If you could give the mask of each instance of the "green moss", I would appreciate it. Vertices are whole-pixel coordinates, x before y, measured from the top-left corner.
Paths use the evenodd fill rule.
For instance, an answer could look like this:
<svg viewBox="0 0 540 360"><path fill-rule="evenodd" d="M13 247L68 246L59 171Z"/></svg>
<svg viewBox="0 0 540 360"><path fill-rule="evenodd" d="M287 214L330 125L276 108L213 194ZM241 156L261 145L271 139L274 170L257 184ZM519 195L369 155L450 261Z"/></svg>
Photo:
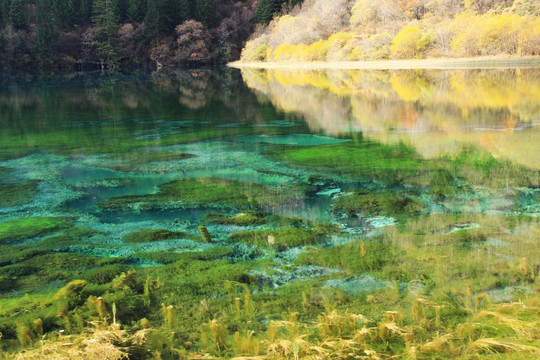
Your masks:
<svg viewBox="0 0 540 360"><path fill-rule="evenodd" d="M66 218L54 217L37 217L33 218L27 218L15 219L0 223L0 242L10 242L27 239L51 233L68 227L69 223Z"/></svg>
<svg viewBox="0 0 540 360"><path fill-rule="evenodd" d="M106 210L147 209L176 208L196 208L200 207L217 208L249 209L282 205L296 201L300 198L304 198L310 187L305 184L296 184L287 189L277 189L251 183L247 183L220 178L205 177L196 179L183 179L160 185L158 194L138 195L131 195L112 197L99 203L98 206Z"/></svg>
<svg viewBox="0 0 540 360"><path fill-rule="evenodd" d="M500 159L496 159L491 153L479 150L475 148L466 148L456 157L442 159L448 161L450 172L466 180L468 184L475 185L481 185L496 188L504 188L510 186L526 186L535 187L540 186L540 171L529 169L521 165L515 164L508 160Z"/></svg>
<svg viewBox="0 0 540 360"><path fill-rule="evenodd" d="M200 303L200 296L208 296L212 294L226 294L225 281L230 281L244 283L254 283L255 278L247 273L262 265L257 261L245 261L238 263L233 263L229 260L201 261L191 259L184 261L178 261L173 264L159 267L158 271L154 272L160 279L178 301L182 300L187 304L191 303L196 304Z"/></svg>
<svg viewBox="0 0 540 360"><path fill-rule="evenodd" d="M4 167L0 166L0 181L4 181L12 179L11 178L12 169Z"/></svg>
<svg viewBox="0 0 540 360"><path fill-rule="evenodd" d="M276 192L257 184L247 183L224 179L216 178L202 178L198 179L186 179L168 183L160 186L160 190L166 195L179 199L192 206L199 206L205 204L219 206L232 206L242 208L255 206L265 203L268 197L276 196Z"/></svg>
<svg viewBox="0 0 540 360"><path fill-rule="evenodd" d="M388 190L380 191L357 190L351 193L343 195L335 199L333 203L334 211L344 213L349 216L353 217L360 213L366 216L377 216L381 215L386 216L418 216L425 207L420 202L412 199L400 193Z"/></svg>
<svg viewBox="0 0 540 360"><path fill-rule="evenodd" d="M128 271L129 268L130 267L124 264L119 263L115 264L103 265L99 267L87 270L80 274L80 278L94 284L106 284L112 281L116 277L122 273Z"/></svg>
<svg viewBox="0 0 540 360"><path fill-rule="evenodd" d="M73 280L57 292L56 296L55 294L55 299L61 299L63 298L72 296L80 293L85 286L86 286L87 282L83 280Z"/></svg>
<svg viewBox="0 0 540 360"><path fill-rule="evenodd" d="M357 241L328 248L313 250L299 255L295 263L301 265L317 265L326 267L337 268L353 272L379 271L387 264L397 260L397 254L394 247L391 242L384 238L379 238L375 240Z"/></svg>
<svg viewBox="0 0 540 360"><path fill-rule="evenodd" d="M63 250L67 249L71 245L77 242L83 236L76 237L64 234L59 235L55 235L46 237L36 244L33 244L33 248L35 248L44 251Z"/></svg>
<svg viewBox="0 0 540 360"><path fill-rule="evenodd" d="M471 247L481 244L487 240L487 236L482 229L475 229L465 230L461 230L455 231L447 235L448 239L454 244L458 246Z"/></svg>
<svg viewBox="0 0 540 360"><path fill-rule="evenodd" d="M14 183L0 183L0 207L10 207L19 206L32 201L38 192L38 186L41 180L27 180Z"/></svg>
<svg viewBox="0 0 540 360"><path fill-rule="evenodd" d="M27 148L27 146L20 146L22 147L17 147L13 148L9 147L1 147L0 150L0 161L4 161L9 160L20 158L32 154L33 152L32 150Z"/></svg>
<svg viewBox="0 0 540 360"><path fill-rule="evenodd" d="M112 158L123 159L139 163L135 155L125 155L130 152L143 153L143 162L173 160L193 156L189 154L173 155L162 153L153 154L146 150L155 146L163 146L189 143L235 136L241 136L257 134L278 135L293 131L291 128L275 127L243 127L227 128L201 127L187 128L176 134L167 135L157 139L138 139L132 135L134 130L129 124L119 122L112 126L105 123L97 126L55 128L53 125L42 131L34 133L28 132L23 135L7 133L1 135L2 144L10 144L0 148L0 161L17 158L32 154L35 149L46 149L62 155L99 154L106 154ZM155 124L151 124L148 129L155 130Z"/></svg>
<svg viewBox="0 0 540 360"><path fill-rule="evenodd" d="M21 246L5 245L0 245L0 266L4 266L28 260L36 256L42 255L47 252L33 247Z"/></svg>
<svg viewBox="0 0 540 360"><path fill-rule="evenodd" d="M166 161L176 161L196 157L196 155L184 153L167 153L155 151L145 151L145 149L140 149L136 152L110 154L107 158L113 160L113 163L105 163L103 166L114 170L128 172L133 170L133 167L151 162Z"/></svg>
<svg viewBox="0 0 540 360"><path fill-rule="evenodd" d="M140 231L134 232L127 234L123 238L124 242L133 243L139 243L152 242L173 239L183 239L200 240L200 237L196 235L190 233L179 231L178 232L161 229L147 229Z"/></svg>
<svg viewBox="0 0 540 360"><path fill-rule="evenodd" d="M431 179L429 189L429 193L437 199L441 199L455 195L458 189L457 179L452 175L450 171L442 169L444 170L437 171L433 173Z"/></svg>
<svg viewBox="0 0 540 360"><path fill-rule="evenodd" d="M276 159L287 162L295 166L317 170L327 173L348 177L358 177L378 180L385 183L397 183L405 177L416 173L421 167L422 162L413 149L402 144L391 146L368 141L353 141L340 144L299 147L283 147L277 150L273 150L268 154Z"/></svg>
<svg viewBox="0 0 540 360"><path fill-rule="evenodd" d="M280 229L272 230L243 231L235 233L229 237L228 241L233 242L242 242L247 244L276 249L280 251L290 248L315 244L321 240L321 238L315 231L308 229L289 227Z"/></svg>
<svg viewBox="0 0 540 360"><path fill-rule="evenodd" d="M234 255L234 250L226 246L215 246L208 249L201 251L173 252L138 252L131 255L135 258L145 259L164 264L169 264L181 261L185 261L187 262L196 260L199 261L211 261Z"/></svg>
<svg viewBox="0 0 540 360"><path fill-rule="evenodd" d="M203 217L202 221L213 224L234 225L239 226L253 226L262 225L267 223L267 218L268 214L266 213L254 211L248 211L244 212L231 215L226 215L215 213L208 213Z"/></svg>
<svg viewBox="0 0 540 360"><path fill-rule="evenodd" d="M124 258L105 258L78 254L60 253L48 253L36 252L25 258L19 258L10 264L4 264L0 269L0 276L6 276L13 281L13 289L29 292L39 291L44 288L50 283L54 283L59 280L63 282L82 278L86 280L98 283L102 282L106 280L110 281L111 277L107 272L115 271L123 267Z"/></svg>
<svg viewBox="0 0 540 360"><path fill-rule="evenodd" d="M17 283L11 276L7 275L0 275L0 294L9 292L10 291L14 290L18 287Z"/></svg>

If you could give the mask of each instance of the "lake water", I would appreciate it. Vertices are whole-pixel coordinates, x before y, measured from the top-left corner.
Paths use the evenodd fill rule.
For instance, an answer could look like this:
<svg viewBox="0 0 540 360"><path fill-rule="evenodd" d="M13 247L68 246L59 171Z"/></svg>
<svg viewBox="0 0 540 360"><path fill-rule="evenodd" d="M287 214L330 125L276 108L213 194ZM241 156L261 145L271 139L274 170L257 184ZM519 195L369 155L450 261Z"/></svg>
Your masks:
<svg viewBox="0 0 540 360"><path fill-rule="evenodd" d="M476 294L487 293L494 302L516 300L532 291L540 260L540 69L352 71L199 70L147 75L81 74L3 79L0 88L0 303L5 302L0 317L1 342L16 338L13 321L21 316L11 300L31 297L27 304L44 303L70 280L85 279L89 295L100 295L108 283L123 272L134 270L143 278L153 276L163 280L159 302L189 307L209 298L220 309L223 281L248 284L269 318L281 308L293 309L303 301L299 281L311 284L317 294L337 302L344 295L352 305L361 297L390 289L436 297L471 286ZM209 231L213 242L203 241L199 228L202 224ZM53 330L65 326L54 315L47 328ZM136 320L137 315L125 310L124 322ZM106 301L122 305L123 298ZM75 312L82 302L67 309Z"/></svg>

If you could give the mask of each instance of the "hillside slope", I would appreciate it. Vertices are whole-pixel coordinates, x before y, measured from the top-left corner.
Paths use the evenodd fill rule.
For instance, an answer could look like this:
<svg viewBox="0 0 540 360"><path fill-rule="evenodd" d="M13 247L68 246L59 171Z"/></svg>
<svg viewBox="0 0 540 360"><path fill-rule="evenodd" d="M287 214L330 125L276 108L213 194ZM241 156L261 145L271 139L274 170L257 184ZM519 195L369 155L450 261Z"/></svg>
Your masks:
<svg viewBox="0 0 540 360"><path fill-rule="evenodd" d="M201 66L239 59L241 49L252 32L257 1L253 0L238 1L234 0L0 0L0 71L66 68L94 68L103 63L109 68L136 69L154 69L157 63L165 66Z"/></svg>
<svg viewBox="0 0 540 360"><path fill-rule="evenodd" d="M323 0L306 0L290 13L274 18L264 30L258 32L246 45L242 53L242 61L349 61L366 60L513 55L521 56L540 55L540 2L535 0L336 0L331 2Z"/></svg>

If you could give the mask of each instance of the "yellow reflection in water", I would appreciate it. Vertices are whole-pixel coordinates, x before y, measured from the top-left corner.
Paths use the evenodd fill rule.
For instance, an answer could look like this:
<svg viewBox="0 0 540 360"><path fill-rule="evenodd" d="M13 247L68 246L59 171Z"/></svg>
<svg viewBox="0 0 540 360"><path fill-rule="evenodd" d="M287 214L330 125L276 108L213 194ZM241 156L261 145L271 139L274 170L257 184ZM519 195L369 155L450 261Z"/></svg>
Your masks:
<svg viewBox="0 0 540 360"><path fill-rule="evenodd" d="M428 158L457 153L465 146L471 145L480 146L496 156L506 158L530 167L540 169L540 69L438 70L389 70L385 71L355 70L321 70L315 71L246 69L242 71L246 84L269 98L273 104L283 110L303 114L312 131L321 131L335 136L361 130L365 136L387 143L402 142L415 147L419 153Z"/></svg>

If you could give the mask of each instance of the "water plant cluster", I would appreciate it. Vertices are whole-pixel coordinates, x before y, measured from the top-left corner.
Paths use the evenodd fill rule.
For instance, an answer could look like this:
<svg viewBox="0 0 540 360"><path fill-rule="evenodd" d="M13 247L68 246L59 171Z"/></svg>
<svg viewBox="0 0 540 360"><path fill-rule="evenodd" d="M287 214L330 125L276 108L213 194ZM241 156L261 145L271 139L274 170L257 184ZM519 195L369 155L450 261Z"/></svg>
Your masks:
<svg viewBox="0 0 540 360"><path fill-rule="evenodd" d="M540 356L539 200L540 170L499 158L479 147L467 146L456 154L433 158L422 157L412 146L368 140L355 131L334 138L311 133L302 119L291 115L276 121L279 112L261 98L231 115L233 99L206 82L209 97L200 108L185 110L172 119L173 107L185 100L163 82L164 104L138 107L127 101L117 111L123 120L107 120L115 103L104 100L111 94L127 96L127 83L88 86L107 95L98 96L102 123L88 123L82 119L75 126L37 127L27 107L8 110L10 119L28 120L29 128L8 127L0 136L2 147L0 178L0 359L64 358L75 359L443 359L534 359ZM224 115L225 121L208 121L207 112ZM164 121L148 114L161 108ZM257 121L248 122L244 112L260 116ZM42 104L56 104L47 93ZM226 117L238 116L243 122L235 123ZM157 84L134 84L143 89ZM142 117L146 120L132 121L130 115ZM182 78L170 80L177 87Z"/></svg>

